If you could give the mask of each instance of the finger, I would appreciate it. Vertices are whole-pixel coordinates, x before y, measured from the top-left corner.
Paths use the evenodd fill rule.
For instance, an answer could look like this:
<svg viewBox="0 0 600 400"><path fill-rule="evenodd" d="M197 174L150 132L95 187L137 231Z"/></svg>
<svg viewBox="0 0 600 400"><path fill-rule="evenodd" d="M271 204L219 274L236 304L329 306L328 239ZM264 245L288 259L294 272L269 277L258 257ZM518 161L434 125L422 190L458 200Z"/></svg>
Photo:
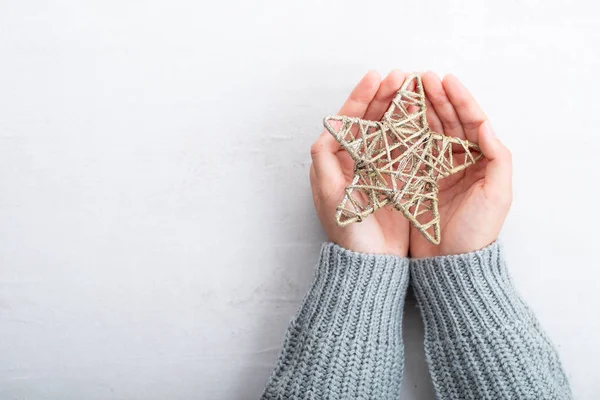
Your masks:
<svg viewBox="0 0 600 400"><path fill-rule="evenodd" d="M338 115L363 118L368 107L378 90L380 83L380 75L375 71L369 71L359 82L355 87L342 107L339 111ZM339 143L324 128L318 140L323 140L321 144L327 151L334 152L338 151L340 147Z"/></svg>
<svg viewBox="0 0 600 400"><path fill-rule="evenodd" d="M510 152L500 141L495 135L491 127L490 123L487 121L480 126L478 133L479 145L483 154L488 161L486 169L484 192L488 198L504 200L509 202L512 197L512 157Z"/></svg>
<svg viewBox="0 0 600 400"><path fill-rule="evenodd" d="M406 74L399 70L393 70L388 75L381 83L377 92L374 98L371 102L365 114L364 119L371 120L380 120L387 111L389 110L393 100L406 78ZM391 152L392 159L398 158L402 152L397 148ZM397 163L393 164L396 168Z"/></svg>
<svg viewBox="0 0 600 400"><path fill-rule="evenodd" d="M341 165L336 155L328 151L322 151L314 152L311 147L312 166L317 184L322 187L337 187L342 186L345 179Z"/></svg>
<svg viewBox="0 0 600 400"><path fill-rule="evenodd" d="M392 70L381 83L373 99L370 103L364 115L364 119L377 121L381 119L384 114L388 109L398 90L406 78L406 74L399 70Z"/></svg>
<svg viewBox="0 0 600 400"><path fill-rule="evenodd" d="M337 179L338 176L343 176L343 172L340 164L335 152L334 145L331 139L337 144L334 138L328 134L326 135L322 135L312 144L310 151L311 157L313 164L315 176L320 179L332 180Z"/></svg>
<svg viewBox="0 0 600 400"><path fill-rule="evenodd" d="M375 71L369 71L359 82L353 90L348 98L340 110L338 114L345 116L363 118L365 113L367 110L369 105L375 96L379 88L381 81L380 75Z"/></svg>
<svg viewBox="0 0 600 400"><path fill-rule="evenodd" d="M329 186L329 191L327 186L324 187L322 180L318 179L315 169L314 164L310 166L309 178L314 199L316 207L317 203L332 207L336 207L339 199L335 198L331 198L331 186Z"/></svg>
<svg viewBox="0 0 600 400"><path fill-rule="evenodd" d="M444 79L442 84L448 97L454 108L462 125L466 138L471 141L477 143L479 127L486 121L487 117L467 88L455 77L451 75L447 75Z"/></svg>
<svg viewBox="0 0 600 400"><path fill-rule="evenodd" d="M441 81L435 73L429 71L422 74L422 80L425 92L442 124L444 134L464 139L465 135L459 118L456 111L447 96Z"/></svg>
<svg viewBox="0 0 600 400"><path fill-rule="evenodd" d="M427 114L426 112L427 120L428 124L431 130L435 132L443 132L443 126L432 104L431 103L428 98L426 98Z"/></svg>

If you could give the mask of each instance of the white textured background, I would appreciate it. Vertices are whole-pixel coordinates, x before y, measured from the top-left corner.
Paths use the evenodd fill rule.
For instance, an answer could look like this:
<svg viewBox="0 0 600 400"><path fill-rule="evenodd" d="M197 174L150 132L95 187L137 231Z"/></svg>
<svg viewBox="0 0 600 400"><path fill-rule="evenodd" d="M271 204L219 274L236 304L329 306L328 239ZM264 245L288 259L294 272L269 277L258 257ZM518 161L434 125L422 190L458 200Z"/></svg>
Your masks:
<svg viewBox="0 0 600 400"><path fill-rule="evenodd" d="M329 1L75 0L21 1L0 0L0 399L257 399L272 368L287 324L309 284L323 236L312 208L308 179L309 146L319 133L322 116L335 112L366 69L432 70L457 74L475 94L515 156L515 202L503 234L516 283L558 347L578 400L600 397L600 308L598 251L600 126L600 19L596 2L544 0L466 1ZM406 399L433 399L423 358L421 324L413 303L408 305L404 331L407 346Z"/></svg>

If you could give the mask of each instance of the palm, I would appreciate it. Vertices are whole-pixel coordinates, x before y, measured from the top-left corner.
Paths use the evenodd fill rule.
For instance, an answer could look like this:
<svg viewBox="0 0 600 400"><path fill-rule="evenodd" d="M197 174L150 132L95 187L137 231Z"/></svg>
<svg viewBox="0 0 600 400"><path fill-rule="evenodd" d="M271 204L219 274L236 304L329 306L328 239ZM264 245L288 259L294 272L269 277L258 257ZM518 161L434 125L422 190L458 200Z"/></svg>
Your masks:
<svg viewBox="0 0 600 400"><path fill-rule="evenodd" d="M465 170L439 181L438 207L440 216L441 243L437 246L432 244L424 238L417 229L411 227L410 247L412 256L428 255L427 256L450 254L451 250L473 237L480 224L481 218L485 218L485 209L482 209L483 187L486 161L481 161Z"/></svg>
<svg viewBox="0 0 600 400"><path fill-rule="evenodd" d="M389 207L386 207L378 210L360 223L350 225L341 229L340 233L349 239L360 238L360 241L372 248L376 248L378 253L397 254L404 250L408 249L409 235L409 222L400 212L396 211ZM340 150L336 154L343 173L343 178L337 186L335 197L337 199L343 198L345 194L345 189L352 181L354 174L354 162L346 151Z"/></svg>

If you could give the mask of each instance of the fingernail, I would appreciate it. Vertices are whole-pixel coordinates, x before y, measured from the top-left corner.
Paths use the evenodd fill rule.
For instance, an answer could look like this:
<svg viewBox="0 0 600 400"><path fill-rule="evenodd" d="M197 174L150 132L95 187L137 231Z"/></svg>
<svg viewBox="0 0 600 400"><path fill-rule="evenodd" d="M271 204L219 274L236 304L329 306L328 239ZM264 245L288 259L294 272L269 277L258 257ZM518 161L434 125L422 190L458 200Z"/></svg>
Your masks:
<svg viewBox="0 0 600 400"><path fill-rule="evenodd" d="M483 126L485 133L493 137L497 137L496 136L495 132L490 123L488 120L486 120Z"/></svg>

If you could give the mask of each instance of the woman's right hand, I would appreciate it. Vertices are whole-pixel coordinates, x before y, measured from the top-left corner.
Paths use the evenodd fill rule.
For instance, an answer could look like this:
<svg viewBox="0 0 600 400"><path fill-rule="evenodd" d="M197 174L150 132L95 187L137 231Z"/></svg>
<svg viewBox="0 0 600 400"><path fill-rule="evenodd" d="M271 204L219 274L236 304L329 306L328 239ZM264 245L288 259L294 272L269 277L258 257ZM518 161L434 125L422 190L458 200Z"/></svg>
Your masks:
<svg viewBox="0 0 600 400"><path fill-rule="evenodd" d="M337 225L335 216L337 208L344 196L346 187L352 180L354 173L354 162L346 151L342 149L333 136L325 130L311 147L312 164L310 170L310 178L315 208L329 240L349 250L365 253L390 254L407 257L409 241L409 222L401 213L388 207L380 209L361 222L342 227ZM371 71L364 76L354 89L338 114L370 120L380 120L406 77L405 73L394 70L382 82L378 73Z"/></svg>

